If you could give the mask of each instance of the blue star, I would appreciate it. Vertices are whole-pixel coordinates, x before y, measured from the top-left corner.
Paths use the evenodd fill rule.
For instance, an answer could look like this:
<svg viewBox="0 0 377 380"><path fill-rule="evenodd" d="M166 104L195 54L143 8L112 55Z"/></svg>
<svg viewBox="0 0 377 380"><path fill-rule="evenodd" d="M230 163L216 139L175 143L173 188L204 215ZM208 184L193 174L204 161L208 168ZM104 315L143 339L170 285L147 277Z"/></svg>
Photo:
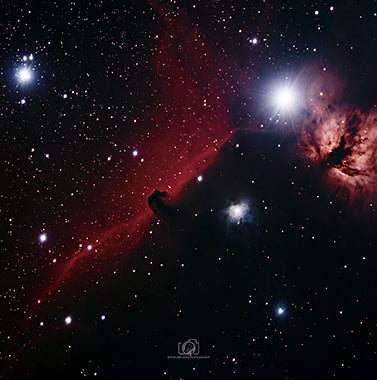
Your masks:
<svg viewBox="0 0 377 380"><path fill-rule="evenodd" d="M32 70L26 67L23 67L18 71L16 75L18 79L21 83L25 83L30 81L32 78Z"/></svg>

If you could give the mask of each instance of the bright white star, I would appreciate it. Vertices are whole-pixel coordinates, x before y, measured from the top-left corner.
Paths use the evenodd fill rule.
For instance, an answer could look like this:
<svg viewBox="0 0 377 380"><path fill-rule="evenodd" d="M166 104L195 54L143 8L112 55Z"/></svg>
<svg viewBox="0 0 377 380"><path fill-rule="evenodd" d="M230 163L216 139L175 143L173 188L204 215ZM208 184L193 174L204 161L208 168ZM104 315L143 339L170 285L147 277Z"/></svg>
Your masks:
<svg viewBox="0 0 377 380"><path fill-rule="evenodd" d="M39 238L40 242L43 243L47 240L47 235L44 233L40 235Z"/></svg>
<svg viewBox="0 0 377 380"><path fill-rule="evenodd" d="M296 101L296 95L292 87L287 86L277 90L274 97L274 102L277 107L282 110L287 110L291 109L294 105Z"/></svg>
<svg viewBox="0 0 377 380"><path fill-rule="evenodd" d="M67 325L71 324L72 320L72 317L71 316L67 316L65 319L65 324Z"/></svg>
<svg viewBox="0 0 377 380"><path fill-rule="evenodd" d="M285 305L278 305L280 306L276 306L275 311L276 316L281 317L283 317L286 313L287 312L286 309Z"/></svg>
<svg viewBox="0 0 377 380"><path fill-rule="evenodd" d="M200 174L197 178L197 181L200 182L203 180L202 174L201 176Z"/></svg>
<svg viewBox="0 0 377 380"><path fill-rule="evenodd" d="M31 70L27 68L23 68L18 72L17 76L20 82L27 82L31 80L32 76Z"/></svg>
<svg viewBox="0 0 377 380"><path fill-rule="evenodd" d="M136 150L135 149L132 153L132 154L135 158L138 154L138 151Z"/></svg>

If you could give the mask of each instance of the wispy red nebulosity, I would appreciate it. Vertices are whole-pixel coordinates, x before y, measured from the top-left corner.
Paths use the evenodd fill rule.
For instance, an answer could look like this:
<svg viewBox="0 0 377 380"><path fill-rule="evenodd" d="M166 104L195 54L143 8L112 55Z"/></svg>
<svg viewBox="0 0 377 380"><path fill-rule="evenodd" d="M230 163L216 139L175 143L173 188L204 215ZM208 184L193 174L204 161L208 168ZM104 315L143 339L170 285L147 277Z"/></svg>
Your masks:
<svg viewBox="0 0 377 380"><path fill-rule="evenodd" d="M369 203L377 198L377 111L375 107L365 112L340 100L342 96L342 83L334 74L327 72L317 75L313 80L308 92L308 96L310 104L308 115L300 129L300 140L304 157L311 162L320 164L327 169L327 179L333 189L350 199L363 200Z"/></svg>
<svg viewBox="0 0 377 380"><path fill-rule="evenodd" d="M148 208L147 199L154 189L167 190L175 197L179 195L185 185L213 162L217 155L218 149L232 134L228 104L234 92L230 83L229 70L221 56L212 53L197 28L188 23L183 12L171 11L166 6L150 1L161 17L162 28L156 53L154 58L156 94L155 98L156 108L150 114L149 120L140 130L140 135L132 141L143 153L144 162L130 163L127 187L130 195L125 201L126 207L130 212L127 220L100 234L89 251L85 245L72 254L67 262L53 275L53 279L40 295L35 298L39 300L31 309L26 324L22 330L26 330L40 308L54 296L55 292L69 281L72 290L72 281L76 281L73 276L80 268L80 281L88 281L101 272L102 264L112 257L129 252L143 239L145 229L154 215ZM96 271L86 271L82 269L91 265L96 262Z"/></svg>
<svg viewBox="0 0 377 380"><path fill-rule="evenodd" d="M156 83L156 98L157 108L151 112L150 120L141 128L138 147L143 153L143 162L132 169L127 186L131 190L129 198L125 200L131 213L127 221L102 233L90 252L84 247L73 254L69 262L57 275L53 283L44 293L45 296L51 295L74 270L77 264L94 256L101 258L111 255L120 250L126 252L133 248L142 237L144 228L153 216L147 205L147 198L155 189L168 190L171 195L177 196L185 185L213 162L221 145L227 140L232 133L227 103L232 96L233 90L228 80L226 67L221 57L212 53L195 26L189 25L184 14L171 11L165 6L150 2L163 19L162 30L154 60Z"/></svg>

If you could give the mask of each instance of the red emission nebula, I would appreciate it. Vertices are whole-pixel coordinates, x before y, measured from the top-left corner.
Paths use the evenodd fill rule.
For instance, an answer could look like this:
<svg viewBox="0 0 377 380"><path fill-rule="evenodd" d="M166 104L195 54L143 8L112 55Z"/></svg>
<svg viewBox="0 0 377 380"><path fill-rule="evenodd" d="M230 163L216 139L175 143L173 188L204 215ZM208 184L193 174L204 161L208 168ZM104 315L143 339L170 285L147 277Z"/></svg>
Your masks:
<svg viewBox="0 0 377 380"><path fill-rule="evenodd" d="M151 116L148 124L142 127L145 137L138 147L145 155L145 160L141 156L128 181L129 197L125 201L132 212L127 222L116 226L103 233L89 251L85 245L74 253L70 261L56 277L51 286L46 289L39 300L48 299L71 273L77 264L90 257L94 257L101 262L105 258L113 255L121 249L123 253L134 247L141 240L146 225L153 215L147 205L147 198L156 188L167 190L171 196L178 197L185 184L195 178L213 162L221 145L231 137L232 130L229 118L228 103L232 98L234 90L227 80L225 66L219 57L212 53L195 28L186 25L182 16L175 15L175 21L171 21L169 12L151 3L157 9L166 28L159 39L158 48L154 59L158 106Z"/></svg>
<svg viewBox="0 0 377 380"><path fill-rule="evenodd" d="M196 177L214 161L221 146L232 134L228 105L234 95L234 90L227 78L229 69L218 55L213 54L196 28L187 25L183 15L172 15L160 6L149 2L158 12L164 30L159 37L153 64L155 72L156 101L157 107L150 113L148 123L141 127L144 138L136 144L146 159L140 156L128 179L129 197L123 201L131 212L127 221L98 234L98 238L89 247L81 244L78 250L72 254L66 253L71 258L52 275L50 282L36 298L19 334L21 339L25 339L26 332L45 304L51 302L58 289L65 289L69 279L71 289L74 276L80 270L80 282L85 281L82 276L85 273L87 283L95 276L102 273L107 262L121 254L129 252L142 240L145 230L154 215L147 205L147 198L156 188L169 190L169 195L178 198L184 185Z"/></svg>
<svg viewBox="0 0 377 380"><path fill-rule="evenodd" d="M347 200L355 201L367 207L372 207L376 199L377 191L377 111L375 106L365 113L353 106L339 101L342 91L342 84L340 79L330 72L317 68L316 73L311 72L306 73L306 80L309 85L307 91L307 107L308 111L307 116L299 130L299 139L302 156L310 163L317 163L326 168L326 184L330 186L330 190L337 192L339 197L343 197Z"/></svg>
<svg viewBox="0 0 377 380"><path fill-rule="evenodd" d="M231 124L229 108L236 95L235 83L239 70L219 55L212 52L205 39L195 27L188 24L183 14L173 13L151 0L150 5L157 11L161 21L161 30L153 63L156 81L155 107L150 113L149 120L141 129L142 139L134 142L142 153L138 156L128 180L129 196L125 203L131 213L127 221L101 233L90 249L82 245L78 251L72 253L67 263L51 276L52 280L36 298L19 336L23 336L43 305L54 297L58 289L63 287L67 280L74 281L73 274L80 268L80 281L84 280L81 273L87 273L87 282L94 275L82 270L95 262L95 275L102 272L106 262L119 255L129 252L143 239L145 230L153 216L147 205L147 197L156 189L167 190L174 199L180 196L185 185L198 176L216 159L220 147L229 139L236 128ZM301 126L296 128L299 144L299 153L308 163L322 165L326 174L325 182L335 191L354 199L367 196L368 204L375 198L377 173L376 155L377 135L375 110L365 113L337 103L337 81L328 73L321 73L322 80L314 80L315 85L307 88L307 115Z"/></svg>

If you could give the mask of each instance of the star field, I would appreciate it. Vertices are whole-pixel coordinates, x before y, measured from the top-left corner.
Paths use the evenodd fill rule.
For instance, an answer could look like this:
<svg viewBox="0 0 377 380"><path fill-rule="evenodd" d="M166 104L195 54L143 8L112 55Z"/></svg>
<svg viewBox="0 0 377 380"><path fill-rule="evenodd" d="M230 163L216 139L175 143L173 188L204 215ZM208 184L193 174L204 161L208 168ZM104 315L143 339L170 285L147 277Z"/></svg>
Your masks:
<svg viewBox="0 0 377 380"><path fill-rule="evenodd" d="M109 1L8 3L0 5L1 166L1 282L0 377L8 379L80 378L184 378L213 376L217 378L355 378L364 372L376 377L376 248L377 160L376 59L377 9L375 1L302 2L282 1Z"/></svg>

